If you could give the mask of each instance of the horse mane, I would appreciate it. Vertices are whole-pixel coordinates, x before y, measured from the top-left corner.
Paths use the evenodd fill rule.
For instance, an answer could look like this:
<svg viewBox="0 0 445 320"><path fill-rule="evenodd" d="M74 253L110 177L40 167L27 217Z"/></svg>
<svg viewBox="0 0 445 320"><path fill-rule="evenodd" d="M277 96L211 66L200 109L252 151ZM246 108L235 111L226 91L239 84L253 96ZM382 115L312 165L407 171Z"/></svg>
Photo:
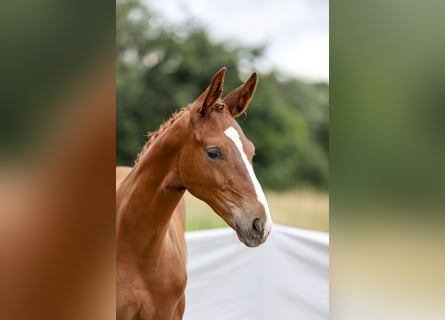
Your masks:
<svg viewBox="0 0 445 320"><path fill-rule="evenodd" d="M159 135L167 129L180 117L187 111L189 110L189 106L187 106L176 112L174 112L170 118L162 124L160 126L158 130L153 132L148 132L147 135L147 141L141 150L137 157L135 161L135 165L137 164L145 153L154 142Z"/></svg>

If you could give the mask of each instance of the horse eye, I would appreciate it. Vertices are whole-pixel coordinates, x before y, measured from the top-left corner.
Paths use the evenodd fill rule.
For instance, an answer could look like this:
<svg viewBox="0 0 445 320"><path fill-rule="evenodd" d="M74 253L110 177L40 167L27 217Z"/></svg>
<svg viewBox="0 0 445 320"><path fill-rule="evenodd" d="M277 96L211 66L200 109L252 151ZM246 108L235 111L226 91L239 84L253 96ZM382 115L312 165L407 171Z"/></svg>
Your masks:
<svg viewBox="0 0 445 320"><path fill-rule="evenodd" d="M222 154L219 148L215 147L211 147L206 150L206 151L209 158L213 160L219 159L223 159Z"/></svg>

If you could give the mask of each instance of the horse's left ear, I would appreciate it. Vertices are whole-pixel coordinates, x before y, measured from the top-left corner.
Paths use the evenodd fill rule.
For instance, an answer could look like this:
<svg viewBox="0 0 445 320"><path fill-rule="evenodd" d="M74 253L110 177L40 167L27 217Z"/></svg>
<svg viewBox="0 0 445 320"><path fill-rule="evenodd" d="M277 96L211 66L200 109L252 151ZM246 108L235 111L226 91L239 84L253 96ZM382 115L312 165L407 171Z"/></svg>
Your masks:
<svg viewBox="0 0 445 320"><path fill-rule="evenodd" d="M233 117L236 117L240 115L245 112L247 108L249 103L254 95L258 80L257 74L254 72L250 77L244 84L230 92L224 99L225 104L227 105Z"/></svg>
<svg viewBox="0 0 445 320"><path fill-rule="evenodd" d="M226 70L224 66L214 75L210 84L205 91L201 94L199 98L195 101L196 109L202 116L210 112L211 108L215 103L219 98L220 100L223 90L224 81L224 77Z"/></svg>

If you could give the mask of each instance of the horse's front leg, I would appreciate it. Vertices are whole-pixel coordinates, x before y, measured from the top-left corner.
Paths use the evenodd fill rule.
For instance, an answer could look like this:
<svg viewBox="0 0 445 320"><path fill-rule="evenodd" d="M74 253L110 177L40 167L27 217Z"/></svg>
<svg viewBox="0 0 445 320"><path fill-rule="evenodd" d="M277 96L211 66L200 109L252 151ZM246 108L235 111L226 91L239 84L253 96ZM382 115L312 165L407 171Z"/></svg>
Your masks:
<svg viewBox="0 0 445 320"><path fill-rule="evenodd" d="M136 300L134 295L129 292L125 292L122 290L117 290L116 299L116 320L139 320L139 315L140 303Z"/></svg>
<svg viewBox="0 0 445 320"><path fill-rule="evenodd" d="M127 305L121 307L116 309L116 320L138 320L139 318L138 313L138 309L134 307Z"/></svg>
<svg viewBox="0 0 445 320"><path fill-rule="evenodd" d="M183 319L183 315L185 310L185 294L183 294L176 308L175 313L173 319L174 320L181 320Z"/></svg>

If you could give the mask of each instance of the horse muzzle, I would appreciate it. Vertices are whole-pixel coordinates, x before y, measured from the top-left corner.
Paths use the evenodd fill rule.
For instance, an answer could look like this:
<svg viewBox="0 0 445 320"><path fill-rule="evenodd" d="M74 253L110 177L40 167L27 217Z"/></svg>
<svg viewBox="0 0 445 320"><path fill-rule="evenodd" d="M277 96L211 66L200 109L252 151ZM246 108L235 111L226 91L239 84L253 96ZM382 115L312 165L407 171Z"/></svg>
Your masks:
<svg viewBox="0 0 445 320"><path fill-rule="evenodd" d="M236 222L235 225L236 226L235 230L240 241L248 247L256 247L262 244L266 241L269 234L271 230L271 225L266 224L265 220L258 217L256 217L246 223L240 223Z"/></svg>

